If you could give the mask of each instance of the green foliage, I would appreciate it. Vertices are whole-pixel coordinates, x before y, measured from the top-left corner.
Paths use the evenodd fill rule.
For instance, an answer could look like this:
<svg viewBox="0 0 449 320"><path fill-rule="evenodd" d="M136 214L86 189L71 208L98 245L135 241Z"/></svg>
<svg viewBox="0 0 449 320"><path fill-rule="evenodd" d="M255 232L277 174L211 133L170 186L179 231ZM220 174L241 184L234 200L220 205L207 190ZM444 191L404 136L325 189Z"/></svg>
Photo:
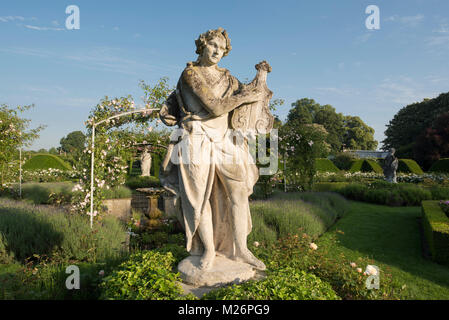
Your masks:
<svg viewBox="0 0 449 320"><path fill-rule="evenodd" d="M354 160L349 170L351 172L370 172L381 173L383 172L382 168L375 160L369 159L357 159L359 160Z"/></svg>
<svg viewBox="0 0 449 320"><path fill-rule="evenodd" d="M182 286L177 282L181 280L178 274L171 271L174 267L175 259L171 252L163 253L151 251L141 252L131 255L129 259L121 264L112 274L106 277L101 285L103 290L102 299L119 300L169 300L184 299Z"/></svg>
<svg viewBox="0 0 449 320"><path fill-rule="evenodd" d="M327 193L282 193L278 192L270 201L255 201L251 203L251 213L253 224L253 228L248 238L249 242L257 241L261 243L270 244L274 243L276 240L289 234L297 234L301 232L306 232L312 236L317 237L326 231L339 217L343 216L348 209L347 201L339 195Z"/></svg>
<svg viewBox="0 0 449 320"><path fill-rule="evenodd" d="M258 281L249 281L239 285L235 285L228 287L212 291L205 295L202 299L225 300L341 300L329 284L321 280L317 277L302 270L298 270L291 267L285 267L274 271L269 272L265 279Z"/></svg>
<svg viewBox="0 0 449 320"><path fill-rule="evenodd" d="M26 183L22 185L22 198L31 200L35 204L68 204L71 202L73 183L67 182L61 182L57 183Z"/></svg>
<svg viewBox="0 0 449 320"><path fill-rule="evenodd" d="M381 270L381 281L379 290L367 290L365 286L366 276L350 266L351 261L343 255L331 256L325 246L319 245L316 251L311 248L311 237L304 233L287 236L268 246L260 246L252 249L256 256L267 264L267 278L258 282L249 282L229 288L219 289L204 296L205 299L292 299L296 296L296 299L310 299L313 294L309 291L318 288L314 299L399 299L401 289L396 282L391 279L391 275ZM360 267L373 263L369 260L360 256L357 262ZM267 294L272 291L273 297ZM290 276L293 283L288 282ZM312 273L316 277L309 277Z"/></svg>
<svg viewBox="0 0 449 320"><path fill-rule="evenodd" d="M69 164L68 164L56 155L46 154L37 154L28 160L23 166L23 170L31 170L48 169L53 168L51 169L66 170L72 170Z"/></svg>
<svg viewBox="0 0 449 320"><path fill-rule="evenodd" d="M126 234L123 226L114 217L105 217L101 222L95 224L91 231L87 217L75 215L68 215L66 212L54 209L42 208L15 201L0 199L0 231L4 244L0 246L6 248L7 253L18 261L22 261L36 254L58 257L66 260L71 259L94 262L120 256L123 250Z"/></svg>
<svg viewBox="0 0 449 320"><path fill-rule="evenodd" d="M429 171L434 172L436 172L449 173L449 158L445 158L439 160L432 165Z"/></svg>
<svg viewBox="0 0 449 320"><path fill-rule="evenodd" d="M343 188L349 184L348 182L322 182L318 183L315 183L313 189L313 191L318 192L336 192L340 189Z"/></svg>
<svg viewBox="0 0 449 320"><path fill-rule="evenodd" d="M62 151L69 153L76 154L78 154L82 152L85 147L86 141L86 137L84 133L80 131L75 131L70 133L65 137L61 138L60 143Z"/></svg>
<svg viewBox="0 0 449 320"><path fill-rule="evenodd" d="M437 201L423 201L422 206L423 222L424 232L433 259L440 263L449 264L449 218L442 210Z"/></svg>
<svg viewBox="0 0 449 320"><path fill-rule="evenodd" d="M420 166L413 160L411 159L399 159L398 168L397 172L409 173L418 174L422 174L424 173Z"/></svg>
<svg viewBox="0 0 449 320"><path fill-rule="evenodd" d="M327 159L317 158L319 159L315 159L315 165L318 172L338 172L339 170L334 164L331 160Z"/></svg>
<svg viewBox="0 0 449 320"><path fill-rule="evenodd" d="M343 136L343 145L347 148L353 150L376 150L378 143L374 138L374 129L365 124L359 117L355 116L344 116L344 126L345 132Z"/></svg>
<svg viewBox="0 0 449 320"><path fill-rule="evenodd" d="M34 106L19 106L16 108L11 108L4 104L0 104L0 174L1 178L0 185L15 180L14 175L19 171L19 148L30 146L31 142L40 136L37 134L45 127L43 126L37 127L39 128L27 130L31 120L21 118L20 114L25 111L33 107Z"/></svg>
<svg viewBox="0 0 449 320"><path fill-rule="evenodd" d="M51 169L23 170L22 175L22 181L25 182L59 182L74 181L78 175L78 173L74 171L70 170L71 171L64 169L64 170L49 168Z"/></svg>
<svg viewBox="0 0 449 320"><path fill-rule="evenodd" d="M417 137L414 147L414 157L426 170L436 161L440 159L449 157L449 111L440 115L433 121L431 126L427 128L421 135Z"/></svg>
<svg viewBox="0 0 449 320"><path fill-rule="evenodd" d="M313 184L316 173L315 159L320 157L327 156L329 148L325 140L327 133L323 126L315 124L302 124L298 122L291 121L282 126L279 133L280 147L280 152L287 160L287 167L284 171L287 180L290 185L294 185L301 190L310 190Z"/></svg>
<svg viewBox="0 0 449 320"><path fill-rule="evenodd" d="M90 170L92 153L95 160L95 177L93 195L94 216L101 215L104 211L102 203L105 198L104 191L106 186L112 188L124 184L128 173L128 165L135 156L136 149L140 146L145 145L154 140L159 144L163 145L164 141L168 139L168 135L165 131L153 132L153 127L148 127L148 122L154 120L158 114L157 109L166 99L171 90L167 84L167 78L162 78L153 88L141 81L140 86L144 91L145 112L137 112L132 96L110 99L106 96L99 104L93 108L86 123L88 136L92 135L94 123L95 125L95 151L90 140L77 165L77 170L80 174L80 182L83 192L78 194L73 200L73 211L80 213L86 213L91 212L89 208L91 187L89 174ZM128 125L127 130L121 129L123 125Z"/></svg>
<svg viewBox="0 0 449 320"><path fill-rule="evenodd" d="M128 177L125 184L127 187L133 190L140 188L159 187L161 186L160 182L158 178L153 176L148 177L138 176L134 176L132 177Z"/></svg>
<svg viewBox="0 0 449 320"><path fill-rule="evenodd" d="M105 199L120 199L131 198L132 196L132 190L131 190L125 186L117 186L117 187L109 189L104 190L104 195Z"/></svg>
<svg viewBox="0 0 449 320"><path fill-rule="evenodd" d="M346 152L343 152L336 154L332 161L338 169L343 170L349 170L353 162L357 157L354 153Z"/></svg>
<svg viewBox="0 0 449 320"><path fill-rule="evenodd" d="M375 183L367 184L354 183L338 189L336 191L349 199L392 206L416 206L420 205L421 201L432 199L432 193L428 190L415 185L399 184L394 184L380 181Z"/></svg>
<svg viewBox="0 0 449 320"><path fill-rule="evenodd" d="M331 146L332 153L338 153L341 149L344 144L347 148L356 149L369 150L377 148L377 141L373 140L374 129L366 125L359 117L345 116L338 112L330 105L321 105L315 102L313 99L303 98L292 104L292 109L289 111L287 123L295 121L304 124L310 124L314 123L324 126L328 134L325 141Z"/></svg>
<svg viewBox="0 0 449 320"><path fill-rule="evenodd" d="M385 151L393 147L398 150L400 147L407 146L417 138L425 129L430 127L436 118L441 114L449 111L449 92L441 94L436 98L432 99L425 99L421 102L414 103L406 106L399 110L399 111L389 123L385 132L386 137L383 142ZM409 158L412 155L408 155Z"/></svg>
<svg viewBox="0 0 449 320"><path fill-rule="evenodd" d="M432 199L435 200L445 200L449 199L449 189L448 187L432 186L430 189L432 195Z"/></svg>

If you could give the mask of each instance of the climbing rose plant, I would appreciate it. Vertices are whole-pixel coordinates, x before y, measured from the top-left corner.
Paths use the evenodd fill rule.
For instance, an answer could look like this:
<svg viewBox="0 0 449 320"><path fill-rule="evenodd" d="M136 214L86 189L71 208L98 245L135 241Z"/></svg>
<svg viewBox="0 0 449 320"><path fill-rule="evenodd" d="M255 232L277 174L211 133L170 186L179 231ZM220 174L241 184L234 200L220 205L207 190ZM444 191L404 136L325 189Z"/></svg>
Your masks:
<svg viewBox="0 0 449 320"><path fill-rule="evenodd" d="M327 132L324 127L318 124L304 124L296 123L294 124L286 124L282 126L279 132L279 148L281 156L285 158L287 163L286 166L285 175L288 183L295 186L298 190L310 190L313 184L316 174L315 159L320 157L327 156L330 150L330 145L325 142L327 136Z"/></svg>
<svg viewBox="0 0 449 320"><path fill-rule="evenodd" d="M11 108L3 103L0 107L0 158L1 186L7 182L16 182L19 170L19 147L28 147L39 136L38 134L45 126L40 126L34 129L27 130L31 120L22 118L20 114L33 107L33 105L25 106L19 106L15 108Z"/></svg>

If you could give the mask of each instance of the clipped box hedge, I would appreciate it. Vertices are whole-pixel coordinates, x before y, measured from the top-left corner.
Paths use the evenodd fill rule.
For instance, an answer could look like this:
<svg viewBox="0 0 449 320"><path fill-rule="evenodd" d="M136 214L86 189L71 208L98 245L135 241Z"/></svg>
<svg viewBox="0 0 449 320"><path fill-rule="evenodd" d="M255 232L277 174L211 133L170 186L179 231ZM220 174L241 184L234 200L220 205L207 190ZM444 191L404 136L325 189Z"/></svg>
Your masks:
<svg viewBox="0 0 449 320"><path fill-rule="evenodd" d="M422 204L423 222L424 234L429 246L430 252L433 260L439 263L449 265L449 219L439 205L439 201L423 201Z"/></svg>
<svg viewBox="0 0 449 320"><path fill-rule="evenodd" d="M449 158L444 158L435 162L431 167L429 171L434 172L436 172L449 173Z"/></svg>
<svg viewBox="0 0 449 320"><path fill-rule="evenodd" d="M398 168L397 172L407 173L420 174L424 174L423 170L421 168L414 160L410 159L399 159Z"/></svg>
<svg viewBox="0 0 449 320"><path fill-rule="evenodd" d="M316 170L319 172L338 172L340 171L331 160L324 158L319 158L315 159Z"/></svg>
<svg viewBox="0 0 449 320"><path fill-rule="evenodd" d="M36 154L26 162L23 167L24 170L47 170L51 168L53 169L57 169L65 171L68 170L72 170L71 166L66 162L57 156L49 154Z"/></svg>
<svg viewBox="0 0 449 320"><path fill-rule="evenodd" d="M370 159L357 159L359 160L354 160L351 166L349 171L354 173L355 172L368 172L383 173L382 167L374 160Z"/></svg>

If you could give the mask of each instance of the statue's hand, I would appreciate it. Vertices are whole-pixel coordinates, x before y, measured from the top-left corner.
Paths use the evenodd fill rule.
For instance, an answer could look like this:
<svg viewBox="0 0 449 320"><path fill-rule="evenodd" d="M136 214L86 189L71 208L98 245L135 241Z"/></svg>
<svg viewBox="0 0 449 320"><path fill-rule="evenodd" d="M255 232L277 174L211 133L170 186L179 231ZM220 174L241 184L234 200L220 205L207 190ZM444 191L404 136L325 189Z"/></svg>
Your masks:
<svg viewBox="0 0 449 320"><path fill-rule="evenodd" d="M259 101L263 99L263 94L262 90L258 87L250 86L246 86L244 87L243 87L240 93L242 97L243 102L241 103L253 103Z"/></svg>

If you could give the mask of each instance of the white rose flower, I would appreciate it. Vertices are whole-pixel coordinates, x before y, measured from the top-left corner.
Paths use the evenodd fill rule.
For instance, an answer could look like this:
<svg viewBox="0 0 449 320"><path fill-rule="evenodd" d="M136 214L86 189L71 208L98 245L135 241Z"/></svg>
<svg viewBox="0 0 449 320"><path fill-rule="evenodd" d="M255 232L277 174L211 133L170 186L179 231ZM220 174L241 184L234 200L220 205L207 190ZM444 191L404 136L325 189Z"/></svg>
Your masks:
<svg viewBox="0 0 449 320"><path fill-rule="evenodd" d="M378 272L375 266L372 265L368 265L366 268L365 273L371 275L377 275Z"/></svg>

